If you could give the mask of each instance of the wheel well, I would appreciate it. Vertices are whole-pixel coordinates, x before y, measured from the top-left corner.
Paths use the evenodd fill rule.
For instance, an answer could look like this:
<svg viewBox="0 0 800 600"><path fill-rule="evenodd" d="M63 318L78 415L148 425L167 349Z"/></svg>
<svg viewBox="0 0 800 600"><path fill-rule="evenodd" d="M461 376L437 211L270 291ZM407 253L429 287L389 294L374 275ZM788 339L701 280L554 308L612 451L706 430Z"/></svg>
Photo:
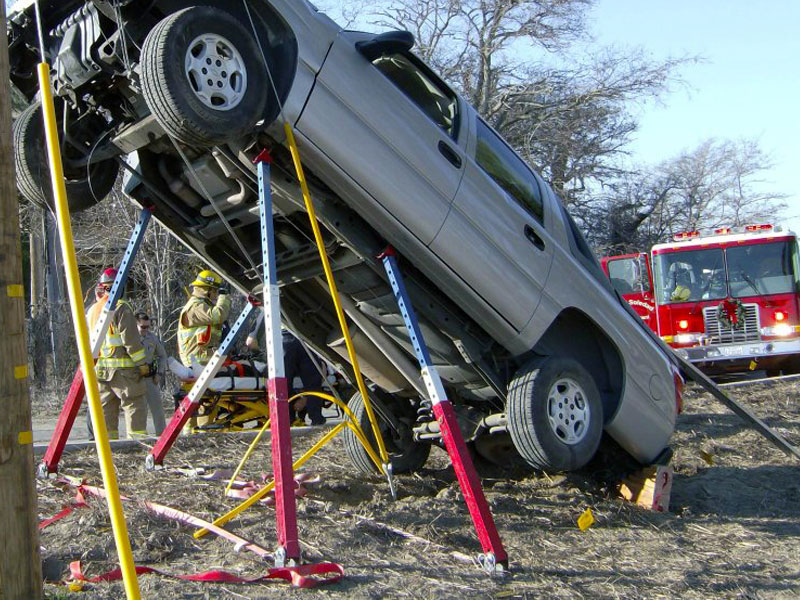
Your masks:
<svg viewBox="0 0 800 600"><path fill-rule="evenodd" d="M574 308L567 308L560 313L533 349L535 354L544 355L558 354L576 359L586 368L595 380L602 398L604 417L607 422L614 415L621 399L624 385L624 366L621 354L616 346L604 331L584 313Z"/></svg>

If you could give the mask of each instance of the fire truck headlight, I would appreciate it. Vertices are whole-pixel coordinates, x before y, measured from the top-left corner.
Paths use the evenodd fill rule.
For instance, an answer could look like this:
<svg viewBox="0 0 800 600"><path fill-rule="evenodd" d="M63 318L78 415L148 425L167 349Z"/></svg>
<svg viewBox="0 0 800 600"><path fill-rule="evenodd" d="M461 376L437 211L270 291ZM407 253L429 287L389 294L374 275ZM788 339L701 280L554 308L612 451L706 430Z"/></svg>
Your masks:
<svg viewBox="0 0 800 600"><path fill-rule="evenodd" d="M690 344L699 342L701 335L696 333L682 333L674 336L674 343L681 344Z"/></svg>
<svg viewBox="0 0 800 600"><path fill-rule="evenodd" d="M761 334L765 336L774 337L786 337L800 330L799 328L786 323L780 323L772 327L766 327L761 329Z"/></svg>

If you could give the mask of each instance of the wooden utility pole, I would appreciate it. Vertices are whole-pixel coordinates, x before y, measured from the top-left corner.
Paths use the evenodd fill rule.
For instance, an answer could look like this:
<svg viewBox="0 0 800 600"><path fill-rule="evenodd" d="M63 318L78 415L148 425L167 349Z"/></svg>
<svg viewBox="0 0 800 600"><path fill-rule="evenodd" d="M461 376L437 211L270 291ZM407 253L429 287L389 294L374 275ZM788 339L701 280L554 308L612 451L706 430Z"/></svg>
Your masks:
<svg viewBox="0 0 800 600"><path fill-rule="evenodd" d="M0 7L0 333L0 444L0 600L36 600L42 598L42 577L37 524L37 512L33 454L31 412L28 385L28 362L25 332L25 296L23 287L19 214L11 140L11 96L5 8L5 2Z"/></svg>

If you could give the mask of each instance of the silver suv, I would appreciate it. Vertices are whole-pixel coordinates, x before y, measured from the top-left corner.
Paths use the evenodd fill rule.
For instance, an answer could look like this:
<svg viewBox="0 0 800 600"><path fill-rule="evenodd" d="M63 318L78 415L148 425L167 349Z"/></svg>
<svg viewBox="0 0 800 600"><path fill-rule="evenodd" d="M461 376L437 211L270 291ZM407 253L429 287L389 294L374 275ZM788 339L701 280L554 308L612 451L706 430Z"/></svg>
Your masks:
<svg viewBox="0 0 800 600"><path fill-rule="evenodd" d="M47 51L58 101L71 206L76 210L91 205L110 191L121 165L129 173L125 191L139 204L154 206L156 219L246 293L258 286L260 256L256 177L252 159L265 147L272 153L277 257L285 322L320 353L347 368L346 355L283 136L284 118L294 126L363 371L369 380L397 472L421 468L432 444L442 444L438 426L426 401L409 340L377 255L390 243L400 252L402 270L425 336L466 438L482 456L503 463L514 450L535 467L552 471L578 469L595 455L604 430L639 461L649 462L664 450L673 430L680 397L679 376L668 358L616 298L585 241L551 189L466 102L410 51L414 40L406 31L375 34L345 31L305 0L207 0L196 6L181 0L41 0ZM39 59L31 0L14 5L8 21L13 81L33 103L17 120L14 131L20 192L33 202L49 202L34 68ZM374 468L353 437L344 439L354 465L366 472ZM349 403L360 419L366 419L358 394Z"/></svg>

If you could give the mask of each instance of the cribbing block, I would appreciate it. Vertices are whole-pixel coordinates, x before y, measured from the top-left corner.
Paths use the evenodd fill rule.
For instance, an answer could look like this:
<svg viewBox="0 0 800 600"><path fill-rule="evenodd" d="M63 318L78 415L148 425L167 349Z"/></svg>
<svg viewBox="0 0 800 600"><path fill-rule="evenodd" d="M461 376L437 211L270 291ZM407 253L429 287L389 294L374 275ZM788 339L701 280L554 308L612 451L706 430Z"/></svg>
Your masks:
<svg viewBox="0 0 800 600"><path fill-rule="evenodd" d="M668 512L674 471L672 465L651 465L627 477L620 483L619 490L620 495L625 499L647 509L662 512Z"/></svg>

